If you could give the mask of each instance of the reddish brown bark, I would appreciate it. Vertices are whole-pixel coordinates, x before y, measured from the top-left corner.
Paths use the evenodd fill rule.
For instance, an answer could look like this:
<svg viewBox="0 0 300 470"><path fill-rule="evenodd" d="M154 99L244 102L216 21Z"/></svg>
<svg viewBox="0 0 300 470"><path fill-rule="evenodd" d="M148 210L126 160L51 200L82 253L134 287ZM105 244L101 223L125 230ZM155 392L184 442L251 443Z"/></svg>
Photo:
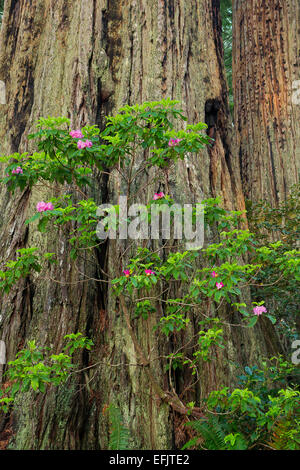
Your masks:
<svg viewBox="0 0 300 470"><path fill-rule="evenodd" d="M101 0L97 1L7 0L1 33L0 78L6 84L7 104L0 104L0 131L1 153L29 150L26 137L38 116L63 115L70 117L75 129L87 123L103 126L105 115L114 112L122 105L169 97L179 99L190 122L206 121L216 144L183 162L169 176L168 184L171 195L180 201L194 202L203 197L220 196L228 208L241 209L244 204L239 178L238 163L230 148L230 125L221 49L218 1L151 0L133 1ZM121 409L132 436L131 446L138 449L174 447L175 418L168 405L162 402L139 361L121 308L104 285L93 281L86 282L86 276L102 278L101 269L107 270L112 278L120 274L122 244L112 241L101 252L70 265L68 247L64 234L50 231L43 237L23 223L34 212L37 201L58 193L58 187L27 190L12 197L2 187L0 197L2 219L0 223L0 245L2 260L10 259L20 247L36 245L43 251L58 251L60 264L50 269L45 280L26 279L1 300L0 332L8 347L9 361L30 337L56 351L60 351L63 334L80 331L93 338L96 346L92 355L79 357L81 369L96 363L98 367L93 367L73 376L66 386L35 397L31 394L19 395L13 415L13 437L9 446L19 449L90 449L107 448L108 423L101 410L108 402L115 402ZM226 332L234 360L245 362L257 356L265 344L260 332L233 329ZM162 345L153 334L154 317L147 324L135 322L135 334L142 348L157 357L172 347L166 342ZM224 364L224 357L218 354L212 366L204 370L201 382L202 392L230 380L232 373ZM111 195L116 197L116 186L103 179L95 181L94 196L99 203ZM155 361L149 369L162 389L168 391L169 385L160 361ZM182 439L175 436L176 445L182 444ZM126 365L133 362L138 363L134 368Z"/></svg>
<svg viewBox="0 0 300 470"><path fill-rule="evenodd" d="M285 200L293 185L299 181L300 159L300 101L297 97L299 93L300 63L300 5L298 0L251 0L247 1L235 0L233 4L233 76L234 98L234 118L236 142L236 150L239 156L243 189L246 198L256 201L262 199L268 201L273 205Z"/></svg>

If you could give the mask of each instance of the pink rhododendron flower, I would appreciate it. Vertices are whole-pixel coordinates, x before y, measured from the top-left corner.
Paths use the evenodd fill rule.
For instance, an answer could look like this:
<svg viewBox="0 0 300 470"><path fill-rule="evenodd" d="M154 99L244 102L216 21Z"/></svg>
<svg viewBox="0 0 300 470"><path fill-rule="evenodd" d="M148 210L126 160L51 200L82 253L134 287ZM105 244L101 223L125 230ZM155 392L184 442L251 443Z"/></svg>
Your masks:
<svg viewBox="0 0 300 470"><path fill-rule="evenodd" d="M78 149L82 149L87 147L89 148L93 146L91 145L93 145L91 141L87 140L85 141L79 140L77 143L77 145Z"/></svg>
<svg viewBox="0 0 300 470"><path fill-rule="evenodd" d="M218 275L214 270L211 274L211 275L213 278L218 277Z"/></svg>
<svg viewBox="0 0 300 470"><path fill-rule="evenodd" d="M23 174L23 171L21 167L16 167L18 168L15 168L12 170L12 174Z"/></svg>
<svg viewBox="0 0 300 470"><path fill-rule="evenodd" d="M77 143L77 145L78 149L82 149L86 147L85 142L84 142L81 140L80 139Z"/></svg>
<svg viewBox="0 0 300 470"><path fill-rule="evenodd" d="M124 273L125 277L128 277L126 278L130 277L130 270L129 269L125 269L124 271L123 269L123 275Z"/></svg>
<svg viewBox="0 0 300 470"><path fill-rule="evenodd" d="M168 147L173 147L179 144L179 142L183 139L176 138L174 139L170 139L168 145L170 146Z"/></svg>
<svg viewBox="0 0 300 470"><path fill-rule="evenodd" d="M69 133L72 138L82 138L84 137L81 131L82 130L71 130L73 131L69 131L71 132Z"/></svg>
<svg viewBox="0 0 300 470"><path fill-rule="evenodd" d="M43 202L45 201L41 201L37 204L36 208L38 212L43 212L49 210L53 210L54 208L53 204L51 202L47 203Z"/></svg>
<svg viewBox="0 0 300 470"><path fill-rule="evenodd" d="M148 277L149 276L153 274L155 274L155 272L150 269L145 269L145 273Z"/></svg>
<svg viewBox="0 0 300 470"><path fill-rule="evenodd" d="M54 208L53 204L51 202L47 202L49 203L46 203L46 207L45 210L53 210Z"/></svg>
<svg viewBox="0 0 300 470"><path fill-rule="evenodd" d="M266 313L267 311L267 310L265 306L257 306L253 308L253 310L254 314L258 316L262 314L262 313Z"/></svg>
<svg viewBox="0 0 300 470"><path fill-rule="evenodd" d="M218 282L217 281L216 286L218 290L222 288L223 286L224 288L224 284L222 282Z"/></svg>
<svg viewBox="0 0 300 470"><path fill-rule="evenodd" d="M36 208L38 212L42 212L46 210L45 207L46 209L46 203L44 201L40 201L39 203L38 201Z"/></svg>
<svg viewBox="0 0 300 470"><path fill-rule="evenodd" d="M164 193L162 192L158 193L155 193L153 197L153 200L157 200L165 197Z"/></svg>

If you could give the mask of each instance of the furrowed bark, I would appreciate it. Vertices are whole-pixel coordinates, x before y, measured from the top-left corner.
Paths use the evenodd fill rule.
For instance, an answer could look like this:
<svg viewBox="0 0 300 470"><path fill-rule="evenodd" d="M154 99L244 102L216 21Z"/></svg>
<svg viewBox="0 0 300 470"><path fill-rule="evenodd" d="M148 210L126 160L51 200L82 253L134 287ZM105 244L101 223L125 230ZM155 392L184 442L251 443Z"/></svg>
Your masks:
<svg viewBox="0 0 300 470"><path fill-rule="evenodd" d="M163 180L174 199L183 202L195 202L205 197L220 196L227 208L244 209L237 160L231 151L230 123L224 74L218 1L125 0L73 1L32 0L32 2L7 0L1 33L0 76L6 87L6 104L0 104L0 131L1 153L31 151L26 138L38 117L52 115L70 117L73 129L88 124L104 125L104 116L116 112L119 106L168 97L180 100L189 122L206 121L209 127L208 131L215 141L213 146L181 163ZM1 299L0 336L8 345L8 360L14 359L16 352L30 339L59 352L64 334L80 331L95 341L94 352L77 357L82 371L73 375L65 386L58 389L52 388L44 395L23 394L19 396L9 422L1 423L13 432L9 447L19 449L106 449L108 444L108 422L102 411L106 404L113 402L118 405L131 432L130 447L138 449L163 449L179 447L183 444L182 419L172 410L184 411L170 390L160 359L155 362L155 385L140 364L139 348L154 358L170 353L172 346L156 339L152 329L157 319L152 317L146 324L140 320L133 323L135 344L123 309L112 295L105 282L87 281L88 277L107 281L101 270L108 271L108 279L118 276L123 268L120 256L126 245L117 239L105 244L100 252L90 254L75 263L69 261L69 248L64 234L51 231L42 236L32 227L24 226L24 221L34 213L37 201L59 194L60 188L37 187L11 197L2 186L0 195L1 221L0 247L2 260L11 259L18 247L37 246L43 251L58 251L59 264L49 269L45 279L30 278L22 282L8 295ZM230 359L250 364L266 347L261 331L231 328L226 332ZM216 360L202 371L201 396L214 387L231 382L233 371L224 364L224 356L216 352ZM107 179L98 178L91 195L100 203L117 197L117 187ZM141 198L149 199L154 193L150 184ZM164 403L161 389L169 397Z"/></svg>
<svg viewBox="0 0 300 470"><path fill-rule="evenodd" d="M286 199L293 184L299 182L300 158L300 36L300 3L296 0L252 0L248 1L234 0L233 5L233 78L234 100L234 129L236 140L236 151L239 156L243 191L246 198L254 201L265 200L275 206Z"/></svg>

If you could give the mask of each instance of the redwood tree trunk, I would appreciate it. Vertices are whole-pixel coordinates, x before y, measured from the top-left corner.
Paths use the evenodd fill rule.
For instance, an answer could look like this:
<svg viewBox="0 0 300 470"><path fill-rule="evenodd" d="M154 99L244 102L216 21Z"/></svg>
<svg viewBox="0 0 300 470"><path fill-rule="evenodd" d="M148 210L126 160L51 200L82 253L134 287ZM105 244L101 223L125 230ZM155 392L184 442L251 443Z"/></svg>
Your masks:
<svg viewBox="0 0 300 470"><path fill-rule="evenodd" d="M234 99L234 118L236 142L236 150L240 159L241 176L244 194L246 198L256 201L263 199L269 202L274 206L285 200L293 184L299 182L300 158L300 8L299 0L248 0L233 0L233 77Z"/></svg>
<svg viewBox="0 0 300 470"><path fill-rule="evenodd" d="M122 105L169 97L180 100L190 122L206 121L215 143L209 150L178 164L177 171L170 174L169 187L173 197L185 202L193 202L200 197L221 196L226 207L236 209L244 208L237 161L231 151L229 114L224 73L218 0L200 0L105 0L63 0L7 0L1 33L0 78L6 89L6 104L0 104L0 131L1 153L30 150L26 138L38 117L52 115L70 117L74 129L93 122L103 127L103 116L114 112ZM11 197L2 186L0 195L1 215L1 254L3 260L12 258L17 248L34 245L43 250L59 252L60 263L48 273L57 283L47 279L28 279L1 300L0 333L8 348L9 361L29 338L59 352L64 334L80 331L93 338L96 350L89 356L78 357L82 367L99 362L97 367L72 377L66 386L35 398L29 393L19 397L10 422L2 424L12 428L10 447L20 449L95 449L107 447L108 427L101 408L112 401L119 406L132 435L131 447L138 449L164 449L182 445L182 419L168 405L162 402L148 380L143 368L124 365L138 360L120 307L101 283L86 280L84 276L101 277L100 268L105 268L111 276L120 274L119 260L121 245L112 242L96 257L71 264L68 257L69 248L63 235L50 232L42 237L33 229L24 226L24 220L33 214L37 202L59 192L60 188L37 187ZM254 332L244 329L226 332L232 361L249 363L266 348L259 329ZM202 375L203 391L229 381L232 376L221 355ZM151 320L147 326L137 323L136 334L144 349L152 352L154 358L161 355L162 346L154 339ZM100 203L114 191L114 185L100 178L93 195ZM158 361L150 367L162 388L168 388L161 365Z"/></svg>

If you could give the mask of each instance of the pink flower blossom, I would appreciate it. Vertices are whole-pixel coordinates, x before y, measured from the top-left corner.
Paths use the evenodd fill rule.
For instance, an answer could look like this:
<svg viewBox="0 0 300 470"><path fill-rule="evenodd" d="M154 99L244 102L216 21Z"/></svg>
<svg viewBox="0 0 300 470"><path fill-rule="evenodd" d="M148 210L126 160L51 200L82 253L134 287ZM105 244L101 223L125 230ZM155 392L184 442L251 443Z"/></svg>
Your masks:
<svg viewBox="0 0 300 470"><path fill-rule="evenodd" d="M125 269L124 271L123 269L123 275L124 273L125 277L128 277L126 278L130 277L130 270L129 269Z"/></svg>
<svg viewBox="0 0 300 470"><path fill-rule="evenodd" d="M220 281L221 282L216 282L216 286L218 290L222 288L223 286L224 288L224 284Z"/></svg>
<svg viewBox="0 0 300 470"><path fill-rule="evenodd" d="M46 210L46 203L44 201L40 201L39 203L38 201L36 208L38 212L42 212Z"/></svg>
<svg viewBox="0 0 300 470"><path fill-rule="evenodd" d="M211 274L212 277L214 278L218 277L218 275L214 270Z"/></svg>
<svg viewBox="0 0 300 470"><path fill-rule="evenodd" d="M153 200L157 200L165 197L164 193L162 192L158 193L155 193L153 197Z"/></svg>
<svg viewBox="0 0 300 470"><path fill-rule="evenodd" d="M42 212L50 210L53 210L54 208L53 204L50 202L46 203L43 201L41 201L37 204L36 208L38 212Z"/></svg>
<svg viewBox="0 0 300 470"><path fill-rule="evenodd" d="M23 174L23 171L21 167L16 167L18 168L15 168L12 170L12 174Z"/></svg>
<svg viewBox="0 0 300 470"><path fill-rule="evenodd" d="M81 131L82 130L71 130L73 131L69 131L71 132L69 133L72 138L82 138L84 137Z"/></svg>
<svg viewBox="0 0 300 470"><path fill-rule="evenodd" d="M153 274L155 274L155 272L150 269L145 269L145 273L148 277L149 276Z"/></svg>
<svg viewBox="0 0 300 470"><path fill-rule="evenodd" d="M174 139L170 139L168 145L170 146L168 147L173 147L179 144L179 142L183 139L176 138Z"/></svg>
<svg viewBox="0 0 300 470"><path fill-rule="evenodd" d="M262 314L262 313L266 313L267 311L266 307L264 306L257 306L253 308L254 315L257 315L258 316Z"/></svg>
<svg viewBox="0 0 300 470"><path fill-rule="evenodd" d="M46 206L45 210L54 210L54 207L52 203L51 202L47 202L49 203L46 203Z"/></svg>
<svg viewBox="0 0 300 470"><path fill-rule="evenodd" d="M87 147L90 148L92 147L93 143L91 141L87 140L85 141L79 140L77 143L77 145L78 149L82 149Z"/></svg>
<svg viewBox="0 0 300 470"><path fill-rule="evenodd" d="M80 139L77 143L77 145L78 149L82 149L86 147L85 142L81 140Z"/></svg>

